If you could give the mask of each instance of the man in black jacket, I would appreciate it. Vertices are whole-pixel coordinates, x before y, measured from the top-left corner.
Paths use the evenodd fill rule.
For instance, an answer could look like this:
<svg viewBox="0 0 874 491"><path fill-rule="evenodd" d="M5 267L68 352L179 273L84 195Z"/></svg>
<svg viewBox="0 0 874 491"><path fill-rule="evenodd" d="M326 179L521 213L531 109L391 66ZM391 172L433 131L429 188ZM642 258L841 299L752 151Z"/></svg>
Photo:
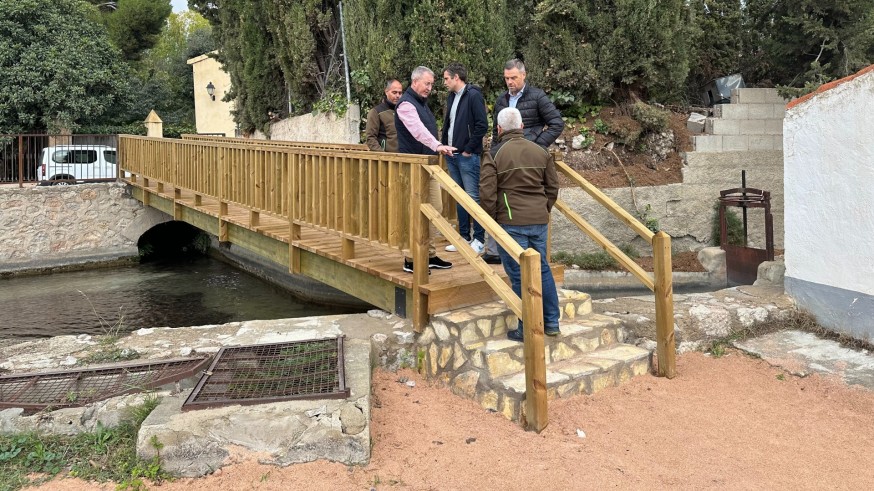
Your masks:
<svg viewBox="0 0 874 491"><path fill-rule="evenodd" d="M561 114L543 90L526 84L526 71L524 63L517 59L511 59L504 66L504 78L508 91L499 96L495 103L493 115L493 143L497 141L497 116L502 109L509 107L515 108L520 111L524 128L524 137L544 148L549 147L562 133L564 126ZM497 244L490 236L483 259L489 263L496 264L500 262L497 252Z"/></svg>
<svg viewBox="0 0 874 491"><path fill-rule="evenodd" d="M482 141L488 129L487 113L483 96L479 88L466 83L467 69L461 64L453 61L443 71L444 83L449 92L443 121L442 144L457 147L458 153L445 157L450 175L453 179L474 201L479 202L480 156L482 152ZM467 240L477 254L482 253L484 246L484 228L474 221L472 228L470 214L459 204L457 210L460 236ZM448 245L445 250L452 252L456 251L455 245Z"/></svg>

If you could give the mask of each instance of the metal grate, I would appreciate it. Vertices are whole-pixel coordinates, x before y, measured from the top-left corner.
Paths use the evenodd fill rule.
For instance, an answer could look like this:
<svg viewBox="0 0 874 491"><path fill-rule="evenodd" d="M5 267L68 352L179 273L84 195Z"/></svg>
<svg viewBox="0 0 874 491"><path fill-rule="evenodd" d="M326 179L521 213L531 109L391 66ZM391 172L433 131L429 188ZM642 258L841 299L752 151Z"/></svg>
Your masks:
<svg viewBox="0 0 874 491"><path fill-rule="evenodd" d="M83 406L93 402L120 395L152 389L195 375L210 359L201 357L126 363L79 370L28 373L12 375L0 376L0 408L23 408L27 414L45 409L54 409Z"/></svg>
<svg viewBox="0 0 874 491"><path fill-rule="evenodd" d="M345 386L343 347L344 335L336 338L259 345L222 348L216 355L211 365L181 408L186 410L235 404L248 405L282 400L344 398L349 396L349 388Z"/></svg>

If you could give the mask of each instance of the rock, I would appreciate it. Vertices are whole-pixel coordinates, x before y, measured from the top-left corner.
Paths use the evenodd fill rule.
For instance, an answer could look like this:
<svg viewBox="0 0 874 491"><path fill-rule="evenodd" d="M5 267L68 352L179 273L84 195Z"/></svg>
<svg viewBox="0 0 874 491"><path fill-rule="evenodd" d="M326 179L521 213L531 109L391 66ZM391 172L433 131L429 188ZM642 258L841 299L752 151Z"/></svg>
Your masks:
<svg viewBox="0 0 874 491"><path fill-rule="evenodd" d="M700 134L704 132L705 126L706 116L698 113L693 112L689 116L687 123L687 128L691 133L696 134Z"/></svg>
<svg viewBox="0 0 874 491"><path fill-rule="evenodd" d="M554 143L560 146L565 144L565 139L563 138L557 138Z"/></svg>
<svg viewBox="0 0 874 491"><path fill-rule="evenodd" d="M480 376L479 372L470 370L455 377L452 382L451 387L451 391L456 394L470 399L474 399L476 394L476 387Z"/></svg>
<svg viewBox="0 0 874 491"><path fill-rule="evenodd" d="M664 161L673 149L675 137L672 130L667 130L660 133L653 133L646 136L644 142L646 145L652 152L657 161Z"/></svg>
<svg viewBox="0 0 874 491"><path fill-rule="evenodd" d="M580 429L576 429L576 433L578 437L583 439L586 438L586 435L584 431Z"/></svg>
<svg viewBox="0 0 874 491"><path fill-rule="evenodd" d="M415 339L415 333L406 331L394 331L396 338L397 343L404 345L413 343Z"/></svg>
<svg viewBox="0 0 874 491"><path fill-rule="evenodd" d="M340 417L342 432L349 435L356 435L365 429L367 421L361 409L351 404L345 404L340 412Z"/></svg>
<svg viewBox="0 0 874 491"><path fill-rule="evenodd" d="M725 251L718 247L707 247L698 251L697 258L702 265L709 273L725 275L726 271L726 266Z"/></svg>
<svg viewBox="0 0 874 491"><path fill-rule="evenodd" d="M306 416L310 417L311 418L319 416L327 413L327 405L323 405L319 407L314 409L309 410L305 412Z"/></svg>
<svg viewBox="0 0 874 491"><path fill-rule="evenodd" d="M188 356L192 354L193 350L191 347L182 347L179 352L181 356Z"/></svg>
<svg viewBox="0 0 874 491"><path fill-rule="evenodd" d="M382 319L390 319L393 315L390 313L382 310L376 309L372 309L367 312L367 315L373 318Z"/></svg>
<svg viewBox="0 0 874 491"><path fill-rule="evenodd" d="M728 335L731 330L731 315L728 310L715 305L709 306L699 304L694 306L689 309L689 313L691 318L692 327L710 336L722 337Z"/></svg>
<svg viewBox="0 0 874 491"><path fill-rule="evenodd" d="M771 285L778 286L784 284L785 266L784 260L781 258L774 261L766 261L759 264L757 272L757 279L754 283L755 286L766 285Z"/></svg>
<svg viewBox="0 0 874 491"><path fill-rule="evenodd" d="M571 145L574 150L579 150L583 148L583 144L586 140L586 136L582 135L577 135L573 137L572 141L572 145Z"/></svg>
<svg viewBox="0 0 874 491"><path fill-rule="evenodd" d="M767 319L769 314L767 309L763 307L749 308L742 308L737 309L736 313L741 324L745 327L749 327L757 323L763 322Z"/></svg>
<svg viewBox="0 0 874 491"><path fill-rule="evenodd" d="M68 356L58 363L60 364L58 365L65 366L71 366L75 365L78 361L76 357L70 356Z"/></svg>

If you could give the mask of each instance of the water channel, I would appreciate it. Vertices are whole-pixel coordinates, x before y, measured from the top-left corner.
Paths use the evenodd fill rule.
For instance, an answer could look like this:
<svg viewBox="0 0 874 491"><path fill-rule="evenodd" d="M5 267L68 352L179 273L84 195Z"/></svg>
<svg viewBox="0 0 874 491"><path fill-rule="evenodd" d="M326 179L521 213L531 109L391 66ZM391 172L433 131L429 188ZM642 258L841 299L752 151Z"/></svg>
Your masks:
<svg viewBox="0 0 874 491"><path fill-rule="evenodd" d="M223 323L246 320L286 318L358 312L351 309L305 303L292 296L289 292L217 260L206 257L196 257L183 261L146 263L127 267L0 279L0 339L45 337L69 334L105 334L119 326L120 333L148 327L177 327Z"/></svg>

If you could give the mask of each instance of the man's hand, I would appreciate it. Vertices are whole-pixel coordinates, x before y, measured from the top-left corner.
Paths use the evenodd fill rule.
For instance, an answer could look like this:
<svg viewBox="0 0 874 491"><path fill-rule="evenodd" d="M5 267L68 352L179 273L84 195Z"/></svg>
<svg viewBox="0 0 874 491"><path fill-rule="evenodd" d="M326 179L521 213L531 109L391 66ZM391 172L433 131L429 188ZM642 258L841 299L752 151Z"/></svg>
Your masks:
<svg viewBox="0 0 874 491"><path fill-rule="evenodd" d="M472 154L468 152L464 151L463 153L462 151L462 156L466 157L470 157Z"/></svg>
<svg viewBox="0 0 874 491"><path fill-rule="evenodd" d="M453 152L457 150L457 148L455 147L450 146L446 145L439 145L436 149L436 153L441 153L447 156L454 156Z"/></svg>

